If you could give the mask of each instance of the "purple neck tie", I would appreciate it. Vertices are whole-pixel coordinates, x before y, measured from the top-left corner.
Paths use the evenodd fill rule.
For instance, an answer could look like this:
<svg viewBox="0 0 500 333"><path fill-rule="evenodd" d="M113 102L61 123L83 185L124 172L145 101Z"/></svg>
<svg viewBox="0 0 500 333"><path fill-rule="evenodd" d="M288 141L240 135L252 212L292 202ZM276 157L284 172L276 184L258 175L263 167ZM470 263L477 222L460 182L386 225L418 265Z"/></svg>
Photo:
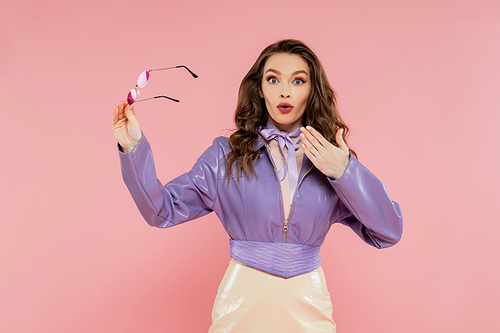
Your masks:
<svg viewBox="0 0 500 333"><path fill-rule="evenodd" d="M261 134L267 141L277 138L281 153L285 161L283 168L278 171L278 176L281 182L285 177L288 170L289 178L290 199L289 204L292 206L294 194L298 184L298 170L296 160L295 150L298 149L298 144L291 138L300 136L300 126L291 133L284 132L280 131L271 124L269 122L267 128L261 130ZM288 150L288 158L285 158L284 149L285 145Z"/></svg>

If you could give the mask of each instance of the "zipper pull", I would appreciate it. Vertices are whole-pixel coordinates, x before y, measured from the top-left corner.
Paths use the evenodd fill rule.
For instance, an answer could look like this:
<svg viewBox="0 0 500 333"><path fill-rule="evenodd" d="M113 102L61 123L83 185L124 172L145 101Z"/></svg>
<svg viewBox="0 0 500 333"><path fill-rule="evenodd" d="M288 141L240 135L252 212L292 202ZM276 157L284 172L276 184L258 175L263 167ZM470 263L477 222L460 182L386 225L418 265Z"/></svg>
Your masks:
<svg viewBox="0 0 500 333"><path fill-rule="evenodd" d="M286 242L286 238L288 229L288 220L284 220L284 224L283 231L284 231L283 242Z"/></svg>

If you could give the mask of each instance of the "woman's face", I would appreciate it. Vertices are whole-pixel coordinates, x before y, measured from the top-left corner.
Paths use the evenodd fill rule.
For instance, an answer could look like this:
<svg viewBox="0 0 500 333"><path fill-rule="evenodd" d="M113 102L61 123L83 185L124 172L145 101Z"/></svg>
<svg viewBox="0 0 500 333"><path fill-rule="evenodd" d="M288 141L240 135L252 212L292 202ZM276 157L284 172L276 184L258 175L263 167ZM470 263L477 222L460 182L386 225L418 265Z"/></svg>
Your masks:
<svg viewBox="0 0 500 333"><path fill-rule="evenodd" d="M311 89L309 66L303 58L296 54L278 53L270 57L265 64L263 76L261 84L261 95L265 100L267 111L269 115L269 119L276 127L282 131L291 132L301 125L302 116L305 111Z"/></svg>

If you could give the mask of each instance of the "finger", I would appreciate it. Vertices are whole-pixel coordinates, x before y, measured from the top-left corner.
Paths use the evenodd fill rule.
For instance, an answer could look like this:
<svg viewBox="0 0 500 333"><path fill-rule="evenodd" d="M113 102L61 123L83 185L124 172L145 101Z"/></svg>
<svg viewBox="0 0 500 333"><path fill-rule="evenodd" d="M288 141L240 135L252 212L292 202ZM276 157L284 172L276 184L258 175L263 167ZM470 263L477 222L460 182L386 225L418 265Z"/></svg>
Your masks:
<svg viewBox="0 0 500 333"><path fill-rule="evenodd" d="M349 152L349 149L343 138L344 131L343 127L342 129L338 130L336 134L336 140L339 147L340 148L344 151Z"/></svg>
<svg viewBox="0 0 500 333"><path fill-rule="evenodd" d="M310 145L312 148L312 143L310 142L308 137L306 135L306 130L301 128L301 131L300 138L304 147L307 149L308 149Z"/></svg>
<svg viewBox="0 0 500 333"><path fill-rule="evenodd" d="M119 120L119 110L117 106L115 106L113 114L112 123L112 125L115 125Z"/></svg>
<svg viewBox="0 0 500 333"><path fill-rule="evenodd" d="M309 147L307 148L311 149L313 148L319 151L320 149L324 148L322 144L311 134L309 130L305 129L303 130L301 129L302 132L301 135L300 135L303 141L308 143L309 145Z"/></svg>
<svg viewBox="0 0 500 333"><path fill-rule="evenodd" d="M125 108L125 115L128 121L133 124L137 124L138 121L136 115L134 111L134 107L128 104L127 105Z"/></svg>
<svg viewBox="0 0 500 333"><path fill-rule="evenodd" d="M323 135L314 128L311 126L307 126L306 128L311 134L323 147L326 147L331 143L325 139Z"/></svg>
<svg viewBox="0 0 500 333"><path fill-rule="evenodd" d="M118 107L118 120L122 120L125 116L124 115L124 111L125 105L123 100L119 102Z"/></svg>
<svg viewBox="0 0 500 333"><path fill-rule="evenodd" d="M301 144L302 149L308 158L314 163L318 160L317 159L314 153L314 152L318 153L317 152L315 149L311 150L309 145L304 142L303 141L302 146Z"/></svg>
<svg viewBox="0 0 500 333"><path fill-rule="evenodd" d="M126 105L124 109L124 114L127 119L130 120L131 116L132 116L132 112L131 107L130 105Z"/></svg>
<svg viewBox="0 0 500 333"><path fill-rule="evenodd" d="M318 150L322 148L323 148L323 146L316 138L311 132L308 128L301 128L302 134L301 133L301 138L307 140L310 144L310 149L314 148L314 149ZM307 126L310 128L313 128L309 126Z"/></svg>

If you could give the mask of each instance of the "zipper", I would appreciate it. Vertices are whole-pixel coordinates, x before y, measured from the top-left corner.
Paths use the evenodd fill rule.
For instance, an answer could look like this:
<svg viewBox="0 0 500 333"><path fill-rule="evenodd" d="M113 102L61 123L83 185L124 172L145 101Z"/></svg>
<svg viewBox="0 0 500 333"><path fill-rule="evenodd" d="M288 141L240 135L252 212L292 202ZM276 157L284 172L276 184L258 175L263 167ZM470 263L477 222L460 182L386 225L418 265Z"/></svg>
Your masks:
<svg viewBox="0 0 500 333"><path fill-rule="evenodd" d="M314 166L314 164L311 165L307 171L303 175L298 183L293 196L292 203L289 210L289 214L285 214L283 205L283 201L280 181L278 175L277 169L271 154L270 147L266 143L266 149L268 152L269 158L273 165L275 172L275 176L279 186L280 192L279 190L280 196L280 203L282 210L282 215L284 223L283 228L283 241L285 244L288 230L288 225L293 209L295 201L295 197L298 189L301 183L307 174L311 171Z"/></svg>
<svg viewBox="0 0 500 333"><path fill-rule="evenodd" d="M268 153L268 157L271 161L273 165L275 172L275 177L277 181L279 189L280 199L280 204L282 215L282 217L284 221L284 229L288 230L288 221L285 220L285 213L283 205L283 199L282 194L280 181L278 177L278 173L276 165L272 157L271 149L270 148L268 144L266 142L266 149ZM286 235L286 231L284 237L284 241L285 243Z"/></svg>
<svg viewBox="0 0 500 333"><path fill-rule="evenodd" d="M312 164L307 171L303 175L298 183L293 196L293 200L291 205L290 208L289 213L287 217L284 221L284 225L283 229L284 233L283 240L284 244L286 242L286 238L288 229L288 224L292 214L293 208L295 201L297 191L301 183L305 177L312 169L314 165Z"/></svg>

